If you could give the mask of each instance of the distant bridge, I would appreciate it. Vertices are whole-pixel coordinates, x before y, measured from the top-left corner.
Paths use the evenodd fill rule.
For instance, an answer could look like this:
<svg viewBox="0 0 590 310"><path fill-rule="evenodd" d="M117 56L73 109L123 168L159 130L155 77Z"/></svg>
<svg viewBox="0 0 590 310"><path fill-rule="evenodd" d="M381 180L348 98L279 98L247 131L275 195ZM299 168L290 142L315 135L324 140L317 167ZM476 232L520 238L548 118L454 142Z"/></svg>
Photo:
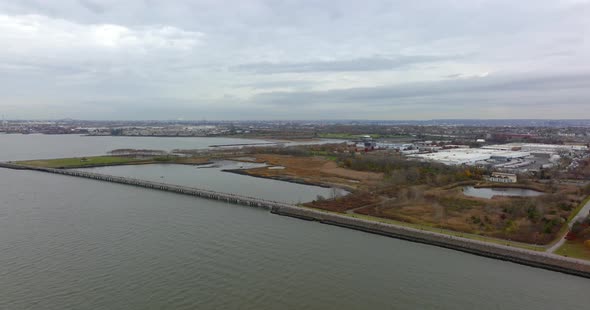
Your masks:
<svg viewBox="0 0 590 310"><path fill-rule="evenodd" d="M126 177L115 176L83 171L64 169L45 168L21 165L9 163L0 163L0 167L5 168L21 170L30 170L58 174L85 178L103 181L130 185L140 187L165 191L211 199L232 203L268 209L283 207L294 207L293 205L285 203L246 196L201 189L196 188L149 181Z"/></svg>

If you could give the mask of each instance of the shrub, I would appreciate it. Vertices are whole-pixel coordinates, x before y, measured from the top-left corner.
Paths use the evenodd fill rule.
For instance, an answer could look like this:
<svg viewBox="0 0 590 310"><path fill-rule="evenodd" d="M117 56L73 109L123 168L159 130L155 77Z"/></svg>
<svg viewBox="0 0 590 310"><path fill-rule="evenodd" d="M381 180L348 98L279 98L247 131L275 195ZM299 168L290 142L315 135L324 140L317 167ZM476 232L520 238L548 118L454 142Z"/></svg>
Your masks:
<svg viewBox="0 0 590 310"><path fill-rule="evenodd" d="M570 211L572 210L572 206L569 204L565 203L561 203L557 206L562 210L566 211Z"/></svg>
<svg viewBox="0 0 590 310"><path fill-rule="evenodd" d="M531 206L527 208L527 216L531 221L535 221L539 216L539 212L535 206Z"/></svg>
<svg viewBox="0 0 590 310"><path fill-rule="evenodd" d="M553 219L551 220L546 222L544 226L543 232L546 234L548 234L552 233L553 229L557 224L558 226L559 220L555 219Z"/></svg>
<svg viewBox="0 0 590 310"><path fill-rule="evenodd" d="M577 236L574 232L570 231L569 231L565 237L566 240L571 240L569 241L577 239Z"/></svg>

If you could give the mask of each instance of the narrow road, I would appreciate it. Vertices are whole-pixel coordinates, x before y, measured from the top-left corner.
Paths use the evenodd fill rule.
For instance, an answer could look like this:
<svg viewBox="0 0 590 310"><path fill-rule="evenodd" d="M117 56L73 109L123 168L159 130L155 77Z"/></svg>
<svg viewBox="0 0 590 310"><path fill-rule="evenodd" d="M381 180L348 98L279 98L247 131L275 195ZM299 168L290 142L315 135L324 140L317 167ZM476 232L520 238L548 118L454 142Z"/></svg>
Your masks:
<svg viewBox="0 0 590 310"><path fill-rule="evenodd" d="M585 205L578 213L567 225L571 228L572 225L577 221L584 218L589 215L590 209L590 199ZM546 251L552 253L554 252L566 242L565 235L559 240L559 241L547 249Z"/></svg>

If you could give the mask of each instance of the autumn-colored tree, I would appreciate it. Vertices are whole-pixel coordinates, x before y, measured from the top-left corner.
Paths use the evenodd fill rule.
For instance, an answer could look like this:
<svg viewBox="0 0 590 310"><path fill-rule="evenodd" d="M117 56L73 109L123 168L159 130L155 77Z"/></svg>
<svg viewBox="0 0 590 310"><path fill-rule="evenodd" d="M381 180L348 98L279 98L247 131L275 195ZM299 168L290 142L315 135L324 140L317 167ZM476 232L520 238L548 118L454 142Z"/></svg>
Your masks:
<svg viewBox="0 0 590 310"><path fill-rule="evenodd" d="M468 169L465 170L465 175L467 178L471 178L472 176L472 172Z"/></svg>

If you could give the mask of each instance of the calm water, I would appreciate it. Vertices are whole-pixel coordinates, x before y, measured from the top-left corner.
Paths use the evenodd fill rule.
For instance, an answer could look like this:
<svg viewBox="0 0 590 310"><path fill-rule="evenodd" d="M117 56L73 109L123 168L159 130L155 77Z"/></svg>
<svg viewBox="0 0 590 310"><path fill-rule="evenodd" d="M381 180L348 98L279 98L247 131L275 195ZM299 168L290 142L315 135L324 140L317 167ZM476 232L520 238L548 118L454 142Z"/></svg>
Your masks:
<svg viewBox="0 0 590 310"><path fill-rule="evenodd" d="M262 210L169 193L77 178L32 172L0 170L0 309L312 309L586 309L590 280L453 251L270 214Z"/></svg>
<svg viewBox="0 0 590 310"><path fill-rule="evenodd" d="M472 186L468 186L463 188L463 193L468 196L490 199L494 196L522 196L531 197L543 195L544 193L537 191L528 189L512 188L475 188Z"/></svg>
<svg viewBox="0 0 590 310"><path fill-rule="evenodd" d="M277 201L295 203L312 201L319 195L329 199L332 195L332 189L258 178L221 171L225 169L234 169L265 166L264 165L229 161L217 162L213 167L158 164L151 165L119 166L78 169L82 170L112 175L129 177L165 183L182 185L217 191L232 193L253 197ZM345 191L337 190L338 194L345 195Z"/></svg>
<svg viewBox="0 0 590 310"><path fill-rule="evenodd" d="M0 170L0 309L366 309L585 309L590 280L448 250L274 215L262 210L169 193L77 178L24 171ZM96 155L121 147L166 149L183 148L204 148L213 144L244 143L244 140L208 138L150 138L19 135L0 135L0 160ZM175 168L154 165L116 167L144 177L164 176L164 180L181 184L198 179L199 185L207 184L215 190L235 186L231 190L280 194L281 199L299 199L298 185L222 173L216 168L202 170L189 166Z"/></svg>
<svg viewBox="0 0 590 310"><path fill-rule="evenodd" d="M251 143L267 143L272 141L249 139L206 137L129 137L62 135L48 135L34 134L30 135L10 134L0 134L0 161L35 159L42 159L102 155L111 150L123 148L146 149L154 149L170 151L174 149L205 149L212 145L246 144ZM314 141L292 142L284 143L288 145L335 143L344 142L341 140L318 140Z"/></svg>
<svg viewBox="0 0 590 310"><path fill-rule="evenodd" d="M174 149L202 149L207 148L211 145L219 145L253 143L264 143L270 141L248 139L201 137L125 137L99 136L61 135L44 135L38 134L26 135L0 134L0 161L31 159L41 159L101 155L111 150L123 148L148 149L154 149L170 151Z"/></svg>

